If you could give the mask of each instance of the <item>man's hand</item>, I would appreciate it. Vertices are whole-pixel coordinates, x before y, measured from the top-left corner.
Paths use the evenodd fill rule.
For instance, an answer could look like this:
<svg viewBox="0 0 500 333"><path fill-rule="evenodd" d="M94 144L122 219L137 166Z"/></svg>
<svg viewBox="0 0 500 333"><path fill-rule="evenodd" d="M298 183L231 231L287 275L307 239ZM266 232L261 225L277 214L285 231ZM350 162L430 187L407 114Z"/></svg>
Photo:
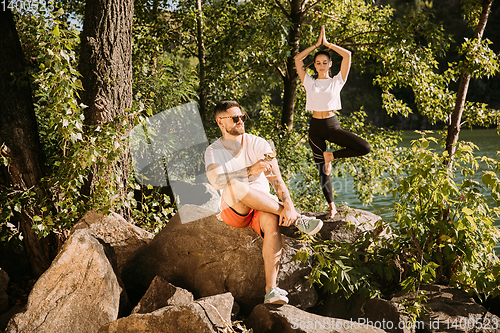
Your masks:
<svg viewBox="0 0 500 333"><path fill-rule="evenodd" d="M249 169L249 175L254 175L258 174L262 172L266 172L272 169L272 167L271 163L263 159L261 159L247 169Z"/></svg>
<svg viewBox="0 0 500 333"><path fill-rule="evenodd" d="M298 214L295 209L293 205L285 204L284 203L284 207L279 217L279 225L287 227L293 224L297 219L299 215Z"/></svg>

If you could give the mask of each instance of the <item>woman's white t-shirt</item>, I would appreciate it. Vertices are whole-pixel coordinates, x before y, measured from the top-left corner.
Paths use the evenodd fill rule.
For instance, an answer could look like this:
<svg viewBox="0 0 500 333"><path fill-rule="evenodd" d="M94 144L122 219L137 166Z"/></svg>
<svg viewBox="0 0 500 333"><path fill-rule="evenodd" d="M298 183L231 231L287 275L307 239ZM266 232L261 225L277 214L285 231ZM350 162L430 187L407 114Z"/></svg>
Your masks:
<svg viewBox="0 0 500 333"><path fill-rule="evenodd" d="M254 164L259 160L264 158L264 153L269 153L272 151L270 146L263 138L250 134L244 133L241 151L237 157L233 156L231 152L223 145L220 139L217 140L208 147L205 152L205 161L206 167L212 164L223 166L224 173L234 172L250 166ZM263 172L259 173L259 174L250 176L243 181L249 184L249 186L270 195L270 190L269 183ZM271 197L275 199L275 195Z"/></svg>
<svg viewBox="0 0 500 333"><path fill-rule="evenodd" d="M303 85L306 91L306 110L315 111L320 111L341 110L341 105L340 92L345 82L342 78L340 71L337 75L332 78L322 79L315 79L306 73L304 79Z"/></svg>

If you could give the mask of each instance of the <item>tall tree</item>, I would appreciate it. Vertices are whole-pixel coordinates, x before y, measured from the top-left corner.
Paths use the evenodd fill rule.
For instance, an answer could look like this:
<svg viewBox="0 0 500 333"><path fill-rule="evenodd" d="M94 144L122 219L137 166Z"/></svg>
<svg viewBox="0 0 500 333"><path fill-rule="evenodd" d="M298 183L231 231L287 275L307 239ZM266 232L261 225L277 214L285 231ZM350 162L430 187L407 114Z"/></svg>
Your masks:
<svg viewBox="0 0 500 333"><path fill-rule="evenodd" d="M280 0L274 0L273 5L282 12L285 17L289 22L288 38L287 39L289 52L286 61L286 66L284 70L277 68L283 82L283 102L282 109L281 124L291 128L293 124L293 118L295 107L297 80L297 74L294 59L299 52L299 47L301 28L305 17L311 9L320 4L322 0L311 1L307 0L289 0L287 4Z"/></svg>
<svg viewBox="0 0 500 333"><path fill-rule="evenodd" d="M199 72L199 111L202 118L206 116L207 102L207 92L206 85L207 87L206 76L206 61L205 56L204 33L204 28L203 15L202 2L201 0L197 0L197 42L198 50Z"/></svg>
<svg viewBox="0 0 500 333"><path fill-rule="evenodd" d="M132 33L133 12L134 8L132 0L87 0L85 8L85 15L83 29L81 36L81 47L79 71L83 77L82 82L84 90L81 94L81 102L87 106L85 112L85 125L90 128L108 123L118 116L126 116L132 106ZM114 186L118 194L117 202L124 201L127 195L129 168L129 150L124 147L119 157L108 171L99 166L94 167L81 193L91 197L96 186ZM129 218L130 214L129 209L124 207L117 209L125 218Z"/></svg>
<svg viewBox="0 0 500 333"><path fill-rule="evenodd" d="M37 204L42 201L43 193L40 183L43 173L43 159L40 146L38 129L36 121L28 75L25 66L23 53L11 11L8 9L0 12L0 26L3 36L0 40L0 120L0 142L1 154L9 160L7 165L0 165L8 186L19 192L34 193L34 201L29 204L25 202L20 208L14 210L22 232L24 245L29 259L33 274L38 277L50 266L52 260L56 255L63 239L51 232L48 237L41 238L31 229L34 224L33 217L42 215Z"/></svg>
<svg viewBox="0 0 500 333"><path fill-rule="evenodd" d="M458 91L456 97L454 109L449 121L447 138L446 143L446 149L449 155L448 165L451 169L453 161L453 157L456 149L456 144L458 140L461 124L462 115L463 113L470 81L472 76L473 64L466 64L461 74ZM472 49L474 45L480 45L486 26L491 9L491 6L494 0L482 0L481 4L482 8L481 14L470 45ZM468 59L465 61L475 60L475 55L472 59Z"/></svg>

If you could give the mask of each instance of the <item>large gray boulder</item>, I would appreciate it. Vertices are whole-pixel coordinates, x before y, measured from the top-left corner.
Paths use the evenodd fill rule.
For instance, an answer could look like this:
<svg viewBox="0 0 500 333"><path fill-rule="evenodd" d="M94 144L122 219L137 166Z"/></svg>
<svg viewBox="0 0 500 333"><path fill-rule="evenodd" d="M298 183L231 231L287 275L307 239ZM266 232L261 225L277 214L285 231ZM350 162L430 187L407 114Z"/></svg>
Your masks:
<svg viewBox="0 0 500 333"><path fill-rule="evenodd" d="M261 304L255 307L250 316L246 319L245 324L247 328L252 328L255 333L273 333L277 332L284 333L329 333L333 332L342 333L346 332L355 333L381 333L385 330L358 322L321 316L304 311L290 305L277 306Z"/></svg>
<svg viewBox="0 0 500 333"><path fill-rule="evenodd" d="M231 292L242 309L250 311L256 304L262 303L265 292L264 266L262 256L262 239L250 228L237 228L231 227L220 221L213 215L206 217L207 211L195 206L186 205L181 208L179 212L148 245L140 247L125 265L121 275L131 302L137 302L142 296L155 276L160 276L169 282L192 292L196 298ZM300 262L296 263L291 259L300 244L292 239L287 239L285 245L282 266L283 268L277 283L281 288L292 291L292 300L296 299L304 307L312 306L317 299L316 291L305 282L304 278L310 271L310 267ZM193 222L185 223L180 219L188 214Z"/></svg>
<svg viewBox="0 0 500 333"><path fill-rule="evenodd" d="M145 294L137 305L132 311L132 314L138 313L141 314L152 312L166 306L175 306L186 305L194 301L194 297L189 291L175 286L169 283L159 276L156 276L149 287Z"/></svg>
<svg viewBox="0 0 500 333"><path fill-rule="evenodd" d="M9 277L6 271L1 268L0 269L0 313L8 309L9 305L9 300L7 292L7 289L9 281Z"/></svg>
<svg viewBox="0 0 500 333"><path fill-rule="evenodd" d="M139 247L150 242L153 239L154 235L141 228L134 225L128 222L119 214L112 212L108 215L93 210L88 212L82 217L78 223L74 225L71 232L73 233L77 230L84 229L89 229L95 236L111 246L116 256L116 264L119 273L122 267L130 255Z"/></svg>
<svg viewBox="0 0 500 333"><path fill-rule="evenodd" d="M14 316L9 323L6 331L10 333L20 332L27 333L57 332L74 333L96 332L103 325L115 320L118 314L121 290L111 265L100 242L93 236L89 230L84 229L75 231L66 241L62 249L49 268L38 280L34 286L28 298L27 310Z"/></svg>
<svg viewBox="0 0 500 333"><path fill-rule="evenodd" d="M423 319L417 321L416 325L420 332L500 332L500 318L492 314L484 307L476 303L472 297L462 290L447 286L437 285L423 285L420 289L426 293L428 299L426 305L430 311ZM392 298L392 301L400 301L404 299L413 300L415 296L412 294Z"/></svg>
<svg viewBox="0 0 500 333"><path fill-rule="evenodd" d="M415 326L411 321L408 315L402 313L403 306L393 301L377 298L363 300L358 297L353 297L348 301L341 294L328 295L318 306L312 308L312 312L322 316L331 317L366 323L375 323L389 333L415 333Z"/></svg>
<svg viewBox="0 0 500 333"><path fill-rule="evenodd" d="M140 333L144 332L167 333L192 332L201 333L215 333L228 330L231 326L231 322L230 317L233 304L233 298L230 293L221 295L217 295L201 299L186 305L172 306L167 306L150 313L142 314L132 314L127 317L119 319L100 328L98 333Z"/></svg>

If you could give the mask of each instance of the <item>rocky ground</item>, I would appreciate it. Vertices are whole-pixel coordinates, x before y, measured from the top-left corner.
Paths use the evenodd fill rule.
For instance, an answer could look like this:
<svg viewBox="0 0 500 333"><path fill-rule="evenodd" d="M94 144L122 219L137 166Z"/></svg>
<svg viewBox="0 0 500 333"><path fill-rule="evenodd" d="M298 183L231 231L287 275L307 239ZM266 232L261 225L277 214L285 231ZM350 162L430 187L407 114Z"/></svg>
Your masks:
<svg viewBox="0 0 500 333"><path fill-rule="evenodd" d="M36 282L30 278L27 261L21 253L2 251L0 265L5 271L0 270L0 301L5 291L9 297L7 309L0 309L0 328L10 332L136 332L140 331L171 332L189 331L204 332L234 331L243 332L250 327L254 333L272 332L500 332L500 318L488 310L498 307L499 302L491 301L486 308L461 291L445 286L425 286L429 296L428 305L431 311L416 327L398 327L396 323L404 323L408 321L397 302L399 298L370 300L362 306L358 304L349 310L346 301L337 295L323 295L319 290L310 287L305 279L311 268L310 263L295 263L291 258L302 246L295 238L295 228L283 229L285 244L278 285L289 292L290 304L282 307L263 305L264 289L263 263L261 254L262 240L249 228L238 229L229 227L202 208L186 205L158 235L154 236L128 223L116 213L106 217L94 212L87 213L73 229L69 238L53 264ZM343 208L333 220L326 220L321 234L322 238L349 241L373 226L378 217L368 212ZM355 227L349 231L342 227L349 222ZM323 213L311 214L322 218Z"/></svg>

